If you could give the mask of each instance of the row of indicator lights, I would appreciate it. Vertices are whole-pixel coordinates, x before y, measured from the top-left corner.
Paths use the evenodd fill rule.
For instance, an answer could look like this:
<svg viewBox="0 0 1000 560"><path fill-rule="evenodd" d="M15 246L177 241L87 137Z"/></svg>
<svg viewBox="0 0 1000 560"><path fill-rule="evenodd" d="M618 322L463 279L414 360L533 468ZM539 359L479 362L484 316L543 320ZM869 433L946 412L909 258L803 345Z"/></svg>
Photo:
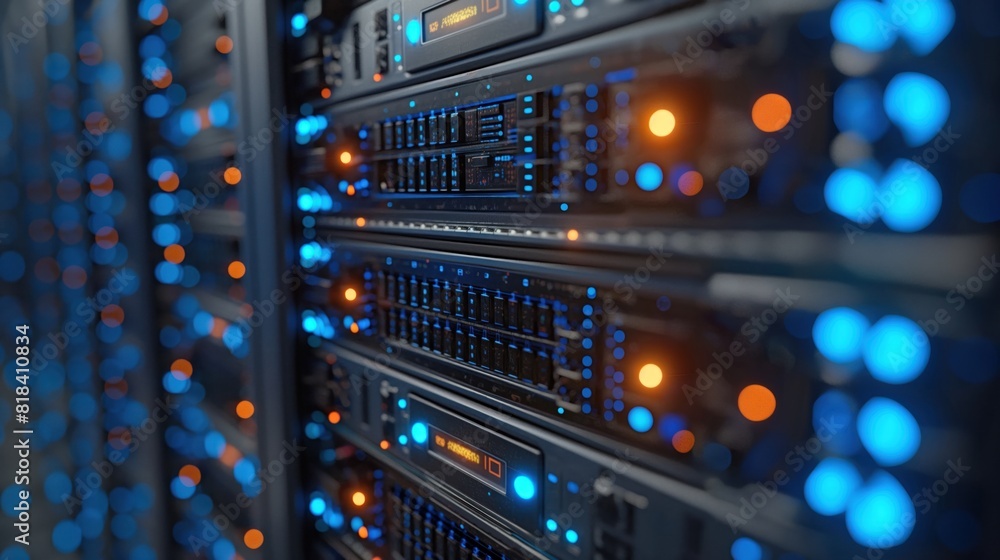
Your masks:
<svg viewBox="0 0 1000 560"><path fill-rule="evenodd" d="M824 357L834 363L847 364L861 360L875 379L890 384L904 384L917 378L927 366L930 356L930 347L927 335L918 324L902 316L887 315L872 325L864 315L853 309L844 306L823 311L814 323L812 335L817 348Z"/></svg>
<svg viewBox="0 0 1000 560"><path fill-rule="evenodd" d="M201 472L195 465L187 465L182 467L176 480L182 486L194 487L201 482ZM172 193L179 187L179 179L171 167L156 174L157 183L165 193ZM220 103L213 103L207 113L209 118L195 119L204 124L208 121L217 124L228 120L228 108ZM186 383L192 372L191 364L185 360L177 360L171 368L170 377ZM186 255L183 246L174 243L164 247L164 258L168 263L177 264L182 263ZM244 544L250 549L256 549L263 545L263 535L258 529L250 529L244 535ZM166 21L168 11L160 3L154 3L149 10L150 20L158 25ZM215 46L217 51L223 54L231 52L233 45L232 40L225 34L216 39ZM248 401L241 401L236 407L236 414L242 418L250 418L254 412L254 406ZM227 268L227 273L236 280L245 274L245 267L240 261L232 261ZM232 168L223 173L227 183L234 185L241 179L238 169ZM162 67L157 85L162 88L170 85L171 77L168 69ZM175 484L175 494L179 493ZM161 196L173 196L167 194Z"/></svg>
<svg viewBox="0 0 1000 560"><path fill-rule="evenodd" d="M861 475L849 461L827 457L810 473L805 486L806 502L821 515L846 514L847 529L856 542L882 549L907 540L913 525L904 521L914 515L912 502L896 478L880 470L862 487ZM890 384L906 384L920 375L929 361L929 341L921 328L907 318L889 315L872 325L864 315L850 308L833 308L820 314L813 326L813 339L820 354L835 365L863 362L874 379ZM919 73L904 73L891 78L881 101L879 87L849 80L835 93L834 119L841 132L854 132L870 143L885 133L889 120L899 127L907 144L919 145L931 140L947 119L951 108L948 93L938 81ZM905 233L921 230L933 221L940 210L942 194L939 183L928 171L898 159L880 180L856 169L837 169L824 185L824 198L831 211L854 220L860 208L869 221L881 219L889 229ZM832 12L830 24L836 40L873 54L889 49L900 36L918 57L930 53L949 33L955 21L955 9L948 0L929 0L919 3L909 17L890 26L890 4L856 0L840 1ZM857 414L857 431L862 444L879 465L898 465L912 458L920 444L919 424L903 405L877 396L868 401ZM885 185L892 185L897 197L906 200L872 216L868 210ZM886 534L884 527L897 525L905 530ZM816 407L827 400L829 393L816 401Z"/></svg>
<svg viewBox="0 0 1000 560"><path fill-rule="evenodd" d="M769 93L758 98L752 107L751 118L756 127L764 132L776 132L787 126L791 119L792 109L788 100L779 94ZM640 189L649 192L659 189L664 180L664 173L660 166L652 162L647 162L638 166L635 175L635 182ZM653 135L659 138L666 138L675 131L678 123L676 115L668 109L657 109L648 118L648 128ZM694 196L703 189L704 179L701 174L693 170L687 170L677 180L678 191L688 196Z"/></svg>
<svg viewBox="0 0 1000 560"><path fill-rule="evenodd" d="M86 249L79 234L67 235L71 231L81 232L81 219L88 212L75 201L80 197L80 185L75 178L59 183L58 193L63 202L73 204L56 207L54 215L55 228L48 220L40 219L32 223L32 239L40 245L58 229L59 237L67 248L56 255L57 259L49 257L39 259L35 267L35 277L45 283L52 283L57 280L61 269L63 283L73 291L60 297L68 309L72 309L79 296L78 289L83 287L90 269L85 254L69 256L70 250L79 251L78 247ZM94 497L105 501L103 511L97 506L84 504L76 516L64 519L55 524L51 537L54 547L59 551L68 554L80 547L81 541L100 538L108 506L107 494L97 488ZM53 443L67 435L74 457L88 456L93 449L87 445L88 439L80 436L80 430L95 427L93 422L86 422L67 433L64 417L55 411L44 416L38 423L43 433L40 437L42 444ZM114 218L119 212L106 207L99 211L97 205L88 203L86 208L93 212L89 219L91 224L107 224L102 227L91 227L97 238L92 250L100 249L109 256L116 250L121 250ZM97 337L111 346L119 337L125 310L112 302L104 306L101 312L101 322L97 330ZM52 82L43 85L43 89L54 85L52 91L73 79L69 74L70 64L59 52L50 52L45 59L45 73ZM112 193L113 181L108 174L112 172L100 161L95 159L88 164L92 192L100 198ZM25 259L17 252L4 252L0 257L0 280L16 281L25 273ZM112 446L122 442L121 415L115 411L124 408L105 401L105 425ZM45 482L46 495L54 502L59 494L70 491L69 477L63 471L52 468ZM84 419L77 415L74 403L86 401L89 411L88 418L93 418L96 408L93 393L83 384L72 383L74 391L70 394L70 411L79 421ZM105 384L104 397L118 401L127 394L127 380L115 373L115 380L110 380ZM101 47L91 41L80 48L80 58L85 64L94 65L101 60ZM113 357L117 350L124 350L129 347L112 348L104 353L99 370L104 372L107 365L121 370L120 362ZM0 551L0 557L14 559L27 558L28 554L21 548L13 546ZM40 196L29 188L30 202L39 207L47 206L49 195ZM102 112L93 112L87 119L87 128L94 132L91 123L96 121L107 122ZM70 347L60 361L69 368L78 353ZM79 107L88 107L89 102L100 103L84 93L86 88L80 87L82 99L76 101ZM3 492L5 510L15 514L7 499L17 490L12 486ZM98 257L99 252L93 252L90 260L97 264L109 264ZM109 489L112 496L117 492L128 491L122 485ZM0 123L10 124L6 112L0 111ZM64 486L59 492L50 492L51 486ZM106 145L111 156L115 151L109 141ZM95 173L98 164L107 173ZM75 453L82 449L76 444L86 444L82 447L87 453ZM141 554L141 548L133 548L133 554ZM17 196L14 192L13 207L17 207ZM108 68L119 68L109 60ZM55 133L58 127L53 121L51 127ZM1 135L6 138L9 133L9 127ZM128 399L116 403L127 406ZM15 302L14 307L18 314L20 305ZM73 461L82 467L83 459ZM50 102L49 107L54 109L56 102ZM67 98L63 101L68 104L74 100ZM124 201L120 192L114 195ZM115 540L128 541L124 536ZM75 83L69 89L76 91ZM128 520L134 522L134 518L129 515ZM56 422L45 422L50 419Z"/></svg>
<svg viewBox="0 0 1000 560"><path fill-rule="evenodd" d="M536 493L535 483L527 475L518 475L514 478L513 485L515 494L520 498L524 500L532 499ZM414 422L411 426L410 434L414 442L422 445L426 443L429 435L428 429L426 424L422 422ZM405 445L405 436L401 436L400 443Z"/></svg>
<svg viewBox="0 0 1000 560"><path fill-rule="evenodd" d="M577 543L579 539L579 534L575 530L571 529L567 529L564 534L565 539L568 543L573 544ZM553 519L549 518L546 522L546 529L552 533L556 533L559 528L557 522Z"/></svg>
<svg viewBox="0 0 1000 560"><path fill-rule="evenodd" d="M551 0L548 4L548 8L549 12L553 13L558 13L562 8L562 3L558 0ZM569 0L573 7L582 7L586 0ZM525 4L527 0L515 0L515 3L520 5Z"/></svg>

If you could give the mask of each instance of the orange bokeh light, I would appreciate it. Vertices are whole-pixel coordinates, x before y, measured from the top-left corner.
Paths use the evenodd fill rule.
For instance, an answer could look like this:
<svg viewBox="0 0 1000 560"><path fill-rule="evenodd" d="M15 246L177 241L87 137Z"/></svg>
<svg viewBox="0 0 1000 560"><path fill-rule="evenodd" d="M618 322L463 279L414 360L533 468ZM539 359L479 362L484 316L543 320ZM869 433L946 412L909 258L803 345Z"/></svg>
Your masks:
<svg viewBox="0 0 1000 560"><path fill-rule="evenodd" d="M761 131L768 132L775 132L782 129L790 122L792 114L792 109L788 100L784 97L778 94L771 93L762 96L756 101L752 109L752 119L754 123Z"/></svg>
<svg viewBox="0 0 1000 560"><path fill-rule="evenodd" d="M181 245L175 244L167 246L164 250L164 258L169 262L176 264L182 263L186 255L185 249Z"/></svg>
<svg viewBox="0 0 1000 560"><path fill-rule="evenodd" d="M169 16L167 8L161 4L159 13L155 17L150 20L152 24L159 26L166 22Z"/></svg>
<svg viewBox="0 0 1000 560"><path fill-rule="evenodd" d="M185 359L177 359L171 364L170 368L171 372L176 378L181 380L190 378L193 373L193 368L190 362Z"/></svg>
<svg viewBox="0 0 1000 560"><path fill-rule="evenodd" d="M233 47L233 42L231 38L226 35L222 35L216 39L215 46L216 50L220 53L224 54L228 54L232 51Z"/></svg>
<svg viewBox="0 0 1000 560"><path fill-rule="evenodd" d="M693 196L699 193L702 189L704 185L704 180L702 175L696 171L688 171L681 175L681 176L678 180L678 188L683 195Z"/></svg>
<svg viewBox="0 0 1000 560"><path fill-rule="evenodd" d="M108 194L113 190L114 184L113 179L105 173L97 173L90 179L90 188L97 196L104 196Z"/></svg>
<svg viewBox="0 0 1000 560"><path fill-rule="evenodd" d="M109 226L105 226L98 230L95 235L95 243L100 247L104 249L109 249L115 246L119 240L119 236L117 230Z"/></svg>
<svg viewBox="0 0 1000 560"><path fill-rule="evenodd" d="M230 167L225 170L224 175L224 179L227 183L231 185L235 185L241 181L242 177L242 173L238 168L234 167Z"/></svg>
<svg viewBox="0 0 1000 560"><path fill-rule="evenodd" d="M654 112L649 118L648 125L651 132L656 136L661 137L665 137L669 135L674 131L676 124L676 118L672 112L664 109L661 109Z"/></svg>
<svg viewBox="0 0 1000 560"><path fill-rule="evenodd" d="M249 529L244 536L244 544L249 548L255 550L262 546L264 539L262 532L256 529Z"/></svg>
<svg viewBox="0 0 1000 560"><path fill-rule="evenodd" d="M197 486L201 481L201 473L199 468L194 465L186 465L180 469L179 474L183 483L188 486Z"/></svg>
<svg viewBox="0 0 1000 560"><path fill-rule="evenodd" d="M116 327L122 324L124 317L124 311L119 305L111 304L104 307L101 312L101 319L104 324L110 327Z"/></svg>
<svg viewBox="0 0 1000 560"><path fill-rule="evenodd" d="M695 441L695 437L693 433L687 430L680 430L674 434L671 442L675 450L681 453L685 453L689 452L693 449Z"/></svg>
<svg viewBox="0 0 1000 560"><path fill-rule="evenodd" d="M158 182L159 187L166 192L173 192L179 187L179 178L177 174L171 171L167 171L160 175Z"/></svg>
<svg viewBox="0 0 1000 560"><path fill-rule="evenodd" d="M663 374L662 370L658 365L651 363L647 363L641 367L638 375L640 383L647 388L654 388L660 385L663 379Z"/></svg>
<svg viewBox="0 0 1000 560"><path fill-rule="evenodd" d="M246 266L240 261L232 261L228 266L228 273L232 278L236 279L240 279L245 275L246 271Z"/></svg>
<svg viewBox="0 0 1000 560"><path fill-rule="evenodd" d="M253 403L247 400L243 400L238 403L236 407L236 412L239 417L243 419L248 419L254 415L255 409Z"/></svg>
<svg viewBox="0 0 1000 560"><path fill-rule="evenodd" d="M738 398L738 406L741 414L749 420L757 422L765 420L774 414L776 407L776 399L772 391L761 385L754 384L748 386L741 391Z"/></svg>

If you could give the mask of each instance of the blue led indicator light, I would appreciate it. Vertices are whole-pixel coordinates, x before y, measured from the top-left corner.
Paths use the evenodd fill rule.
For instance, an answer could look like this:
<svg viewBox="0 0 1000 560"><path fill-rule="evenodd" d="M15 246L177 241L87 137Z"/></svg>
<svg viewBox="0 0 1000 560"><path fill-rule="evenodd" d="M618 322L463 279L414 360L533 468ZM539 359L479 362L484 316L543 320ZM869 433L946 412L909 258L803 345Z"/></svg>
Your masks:
<svg viewBox="0 0 1000 560"><path fill-rule="evenodd" d="M746 537L742 537L735 540L730 550L733 560L761 560L763 557L763 551L761 546L754 540Z"/></svg>
<svg viewBox="0 0 1000 560"><path fill-rule="evenodd" d="M420 422L416 422L411 427L411 435L415 443L421 444L426 443L428 436L428 430L426 424Z"/></svg>
<svg viewBox="0 0 1000 560"><path fill-rule="evenodd" d="M640 406L635 406L628 414L628 422L631 428L637 432L642 433L648 432L653 427L653 415L647 408Z"/></svg>
<svg viewBox="0 0 1000 560"><path fill-rule="evenodd" d="M519 498L526 500L533 498L535 495L535 484L528 476L520 475L514 479L514 488L515 492Z"/></svg>
<svg viewBox="0 0 1000 560"><path fill-rule="evenodd" d="M661 168L657 165L651 162L647 162L639 166L635 175L635 179L638 186L645 191L651 191L655 190L661 186L663 179L663 173Z"/></svg>
<svg viewBox="0 0 1000 560"><path fill-rule="evenodd" d="M418 20L411 20L406 27L405 33L408 41L412 44L416 44L420 42L421 36L421 26Z"/></svg>
<svg viewBox="0 0 1000 560"><path fill-rule="evenodd" d="M310 502L309 509L312 514L317 516L322 515L326 508L325 501L319 497L314 497Z"/></svg>

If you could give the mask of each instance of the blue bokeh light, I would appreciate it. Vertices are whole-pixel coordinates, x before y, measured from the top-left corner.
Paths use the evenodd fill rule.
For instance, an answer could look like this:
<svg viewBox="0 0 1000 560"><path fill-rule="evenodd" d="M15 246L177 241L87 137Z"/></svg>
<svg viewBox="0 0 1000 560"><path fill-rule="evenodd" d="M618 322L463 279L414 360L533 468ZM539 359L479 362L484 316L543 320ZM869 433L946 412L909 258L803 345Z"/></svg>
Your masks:
<svg viewBox="0 0 1000 560"><path fill-rule="evenodd" d="M907 409L895 401L882 397L874 397L862 406L857 418L857 430L862 443L878 464L885 466L896 466L909 460L918 450L921 440L921 432L917 421Z"/></svg>
<svg viewBox="0 0 1000 560"><path fill-rule="evenodd" d="M921 328L911 320L901 316L889 315L879 320L868 332L864 345L863 356L866 367L874 378L889 384L902 384L913 380L921 374L929 361L930 353L930 346L928 338Z"/></svg>
<svg viewBox="0 0 1000 560"><path fill-rule="evenodd" d="M887 19L886 9L881 3L869 0L842 0L834 9L831 16L831 29L834 36L838 41L852 45L864 51L871 52L879 52L888 49L895 41L897 36L896 27L890 24Z"/></svg>
<svg viewBox="0 0 1000 560"><path fill-rule="evenodd" d="M935 49L953 28L955 21L955 10L950 0L886 0L886 6L890 13L900 13L906 16L901 22L899 33L907 43L915 54L922 56L928 54Z"/></svg>
<svg viewBox="0 0 1000 560"><path fill-rule="evenodd" d="M875 199L877 184L872 178L863 172L855 169L838 169L831 174L824 186L824 198L829 209L838 214L859 223L872 221L876 216L870 214L876 211Z"/></svg>
<svg viewBox="0 0 1000 560"><path fill-rule="evenodd" d="M746 537L742 537L735 540L730 548L730 552L733 560L762 560L763 556L763 551L761 545L751 538Z"/></svg>
<svg viewBox="0 0 1000 560"><path fill-rule="evenodd" d="M640 406L636 406L629 411L628 416L628 422L631 428L637 432L642 433L648 432L652 428L654 421L652 413L647 408Z"/></svg>
<svg viewBox="0 0 1000 560"><path fill-rule="evenodd" d="M923 229L932 223L940 211L942 200L941 187L933 175L922 166L910 160L900 159L894 162L883 178L881 187L884 199L888 201L884 206L881 217L883 221L890 229L900 232L915 232Z"/></svg>
<svg viewBox="0 0 1000 560"><path fill-rule="evenodd" d="M640 189L647 191L653 191L657 189L661 186L664 177L662 169L656 163L648 162L640 165L636 171L635 176L635 180Z"/></svg>
<svg viewBox="0 0 1000 560"><path fill-rule="evenodd" d="M854 465L845 460L837 458L826 458L820 462L808 477L804 488L805 498L810 507L819 514L829 516L844 513L851 498L862 483L861 477Z"/></svg>
<svg viewBox="0 0 1000 560"><path fill-rule="evenodd" d="M310 500L309 509L313 515L318 516L322 515L326 509L326 502L322 497L314 497Z"/></svg>
<svg viewBox="0 0 1000 560"><path fill-rule="evenodd" d="M940 82L923 74L911 72L897 74L887 85L884 96L884 107L889 119L901 129L905 141L911 146L923 145L935 137L944 125L950 114L950 99L946 89Z"/></svg>
<svg viewBox="0 0 1000 560"><path fill-rule="evenodd" d="M849 532L854 540L860 545L880 549L896 546L906 541L913 529L914 509L913 503L903 486L891 475L883 471L878 471L867 482L851 501L846 512L846 521Z"/></svg>
<svg viewBox="0 0 1000 560"><path fill-rule="evenodd" d="M813 326L813 338L819 352L829 360L838 363L846 363L856 360L861 356L864 337L870 326L869 322L865 316L855 310L845 307L839 307L824 311L818 317Z"/></svg>

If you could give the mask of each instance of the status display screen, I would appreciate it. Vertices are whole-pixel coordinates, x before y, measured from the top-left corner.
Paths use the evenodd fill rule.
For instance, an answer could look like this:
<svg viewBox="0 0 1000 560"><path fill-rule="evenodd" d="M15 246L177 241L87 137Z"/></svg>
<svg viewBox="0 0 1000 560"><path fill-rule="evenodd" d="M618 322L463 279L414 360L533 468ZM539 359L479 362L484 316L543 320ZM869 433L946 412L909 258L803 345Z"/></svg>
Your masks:
<svg viewBox="0 0 1000 560"><path fill-rule="evenodd" d="M506 462L492 455L433 426L429 426L429 452L434 455L473 476L501 493L506 494Z"/></svg>
<svg viewBox="0 0 1000 560"><path fill-rule="evenodd" d="M502 18L505 14L507 0L453 0L423 13L423 33L424 43L445 37L488 21Z"/></svg>

